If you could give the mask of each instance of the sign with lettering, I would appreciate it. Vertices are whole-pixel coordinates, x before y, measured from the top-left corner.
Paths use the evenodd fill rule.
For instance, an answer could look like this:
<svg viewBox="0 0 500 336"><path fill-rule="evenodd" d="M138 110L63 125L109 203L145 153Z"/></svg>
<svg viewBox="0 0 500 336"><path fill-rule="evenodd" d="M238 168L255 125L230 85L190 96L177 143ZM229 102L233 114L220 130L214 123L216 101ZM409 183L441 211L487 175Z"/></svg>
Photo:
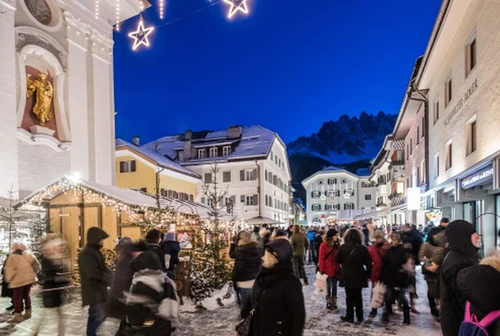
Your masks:
<svg viewBox="0 0 500 336"><path fill-rule="evenodd" d="M478 82L476 78L471 84L464 94L464 97L459 100L455 105L444 121L444 126L448 126L453 119L461 112L462 108L466 105L468 101L472 96L474 94L478 87Z"/></svg>
<svg viewBox="0 0 500 336"><path fill-rule="evenodd" d="M462 189L469 189L489 181L493 179L494 171L493 166L491 165L465 178L461 181L461 185Z"/></svg>

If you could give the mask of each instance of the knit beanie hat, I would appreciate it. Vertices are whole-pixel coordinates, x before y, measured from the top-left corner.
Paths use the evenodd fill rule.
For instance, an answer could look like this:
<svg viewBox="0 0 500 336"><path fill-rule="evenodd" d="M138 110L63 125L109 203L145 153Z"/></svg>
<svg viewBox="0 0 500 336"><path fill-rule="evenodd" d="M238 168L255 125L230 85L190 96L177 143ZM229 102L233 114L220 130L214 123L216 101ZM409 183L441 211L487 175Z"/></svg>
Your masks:
<svg viewBox="0 0 500 336"><path fill-rule="evenodd" d="M265 246L266 251L270 252L272 254L277 258L279 262L288 261L290 261L293 257L293 250L291 245L290 242L284 239L278 239L273 241L272 241Z"/></svg>
<svg viewBox="0 0 500 336"><path fill-rule="evenodd" d="M338 234L338 231L334 229L329 229L326 235L328 239L329 238L333 237Z"/></svg>

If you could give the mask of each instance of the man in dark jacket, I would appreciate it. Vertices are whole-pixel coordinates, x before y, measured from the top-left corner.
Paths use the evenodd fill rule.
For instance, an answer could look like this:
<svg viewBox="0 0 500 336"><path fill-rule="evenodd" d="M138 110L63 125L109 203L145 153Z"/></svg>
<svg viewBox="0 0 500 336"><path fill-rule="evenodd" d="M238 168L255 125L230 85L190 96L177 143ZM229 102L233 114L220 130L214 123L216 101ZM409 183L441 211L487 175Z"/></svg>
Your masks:
<svg viewBox="0 0 500 336"><path fill-rule="evenodd" d="M155 229L150 229L146 234L145 238L147 243L147 247L148 251L151 251L157 254L160 261L162 271L166 274L167 270L165 260L164 252L160 244L162 241L162 234L159 230Z"/></svg>
<svg viewBox="0 0 500 336"><path fill-rule="evenodd" d="M82 306L90 305L87 327L87 336L95 336L98 329L105 319L105 313L104 306L107 301L107 287L112 283L112 274L107 268L100 250L102 248L104 239L109 237L107 233L101 229L96 227L91 227L87 233L87 243L84 249L79 253L78 258L79 269L81 281Z"/></svg>
<svg viewBox="0 0 500 336"><path fill-rule="evenodd" d="M477 250L479 249L473 243L474 239L477 245L478 236L475 232L474 226L468 222L463 220L455 220L449 224L445 232L447 241L449 245L449 251L445 258L439 270L440 278L440 300L441 304L440 313L441 327L443 336L456 336L458 333L465 314L465 303L466 301L457 284L457 276L461 270L471 266L477 265L478 261Z"/></svg>
<svg viewBox="0 0 500 336"><path fill-rule="evenodd" d="M175 277L174 274L176 266L179 264L179 258L180 246L179 242L175 240L175 232L168 232L165 236L165 238L161 246L164 254L165 258L169 260L167 270L167 274L173 281Z"/></svg>

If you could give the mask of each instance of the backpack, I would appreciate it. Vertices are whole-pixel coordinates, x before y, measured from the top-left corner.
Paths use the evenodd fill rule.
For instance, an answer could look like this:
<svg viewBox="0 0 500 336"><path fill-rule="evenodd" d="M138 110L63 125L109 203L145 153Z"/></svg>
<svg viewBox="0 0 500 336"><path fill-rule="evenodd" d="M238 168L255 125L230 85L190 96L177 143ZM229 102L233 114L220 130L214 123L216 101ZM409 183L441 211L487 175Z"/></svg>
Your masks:
<svg viewBox="0 0 500 336"><path fill-rule="evenodd" d="M458 334L458 336L490 336L486 329L494 322L498 319L500 319L500 310L492 311L480 321L478 321L476 315L470 313L470 302L467 302L466 305L465 316Z"/></svg>

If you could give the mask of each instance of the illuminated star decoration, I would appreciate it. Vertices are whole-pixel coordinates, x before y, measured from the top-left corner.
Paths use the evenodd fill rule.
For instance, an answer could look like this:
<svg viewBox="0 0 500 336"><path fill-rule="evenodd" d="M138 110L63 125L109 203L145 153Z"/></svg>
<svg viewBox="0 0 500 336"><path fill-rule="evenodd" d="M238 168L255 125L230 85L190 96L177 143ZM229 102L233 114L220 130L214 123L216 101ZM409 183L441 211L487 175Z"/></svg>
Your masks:
<svg viewBox="0 0 500 336"><path fill-rule="evenodd" d="M351 192L347 190L344 192L344 199L349 199L351 196Z"/></svg>
<svg viewBox="0 0 500 336"><path fill-rule="evenodd" d="M142 17L141 17L136 31L135 32L131 32L128 36L134 39L133 51L134 50L135 50L142 45L149 47L150 45L148 37L150 33L154 30L154 27L150 27L146 28L144 27L144 23Z"/></svg>
<svg viewBox="0 0 500 336"><path fill-rule="evenodd" d="M231 6L229 10L228 17L229 18L231 18L239 11L243 12L244 14L248 14L247 0L225 0L223 1Z"/></svg>

